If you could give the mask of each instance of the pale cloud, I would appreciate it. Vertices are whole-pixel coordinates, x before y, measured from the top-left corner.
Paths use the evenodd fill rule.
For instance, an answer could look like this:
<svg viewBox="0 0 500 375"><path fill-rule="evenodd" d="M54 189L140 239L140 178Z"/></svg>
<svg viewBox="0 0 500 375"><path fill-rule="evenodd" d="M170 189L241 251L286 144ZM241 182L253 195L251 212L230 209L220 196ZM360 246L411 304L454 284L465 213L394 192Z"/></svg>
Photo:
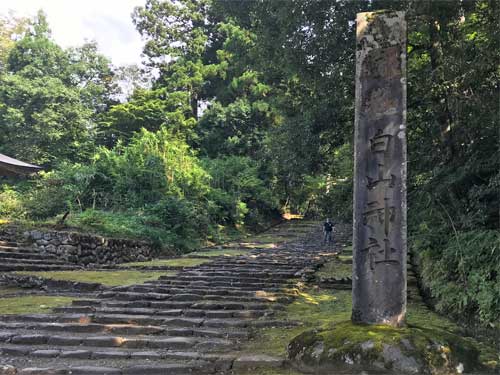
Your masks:
<svg viewBox="0 0 500 375"><path fill-rule="evenodd" d="M100 52L109 57L114 65L122 65L140 63L142 49L144 44L139 34L133 25L131 15L135 7L143 5L146 0L17 0L1 0L0 5L0 13L6 14L11 9L19 15L34 16L40 8L46 13L53 37L57 43L64 47L78 46L89 40L97 41Z"/></svg>

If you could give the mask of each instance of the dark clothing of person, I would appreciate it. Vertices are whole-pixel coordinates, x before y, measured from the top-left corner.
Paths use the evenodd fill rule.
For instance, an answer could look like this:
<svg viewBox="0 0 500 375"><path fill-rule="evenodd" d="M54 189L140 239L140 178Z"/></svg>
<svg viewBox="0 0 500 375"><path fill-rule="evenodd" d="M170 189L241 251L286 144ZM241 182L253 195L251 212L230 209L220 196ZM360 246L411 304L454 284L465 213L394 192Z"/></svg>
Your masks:
<svg viewBox="0 0 500 375"><path fill-rule="evenodd" d="M332 234L334 225L333 224L332 222L326 222L323 224L324 228L324 243L329 243L333 242Z"/></svg>

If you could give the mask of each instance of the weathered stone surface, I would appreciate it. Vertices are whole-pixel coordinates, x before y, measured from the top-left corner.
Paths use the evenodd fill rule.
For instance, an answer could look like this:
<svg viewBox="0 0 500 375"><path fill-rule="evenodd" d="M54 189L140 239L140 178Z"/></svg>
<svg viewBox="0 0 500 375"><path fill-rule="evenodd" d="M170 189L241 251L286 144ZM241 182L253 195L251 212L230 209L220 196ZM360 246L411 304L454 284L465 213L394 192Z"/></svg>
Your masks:
<svg viewBox="0 0 500 375"><path fill-rule="evenodd" d="M72 232L66 232L33 230L24 233L25 238L31 241L34 247L40 250L45 254L56 256L60 259L68 262L81 264L89 267L104 264L112 264L121 263L134 260L149 260L157 255L157 251L148 243L139 241L124 239L114 239Z"/></svg>
<svg viewBox="0 0 500 375"><path fill-rule="evenodd" d="M70 350L68 351L62 351L60 355L61 358L69 358L84 359L88 359L90 358L92 353L90 351L86 350Z"/></svg>
<svg viewBox="0 0 500 375"><path fill-rule="evenodd" d="M154 375L177 374L188 374L193 373L192 368L189 364L166 364L164 365L140 365L123 369L122 372L123 375Z"/></svg>
<svg viewBox="0 0 500 375"><path fill-rule="evenodd" d="M69 371L66 369L44 368L32 367L31 368L27 368L18 370L17 375L64 375L69 374Z"/></svg>
<svg viewBox="0 0 500 375"><path fill-rule="evenodd" d="M7 365L0 365L0 375L16 375L17 371L15 367Z"/></svg>
<svg viewBox="0 0 500 375"><path fill-rule="evenodd" d="M20 335L12 338L11 341L14 344L20 344L35 345L46 344L48 340L48 337L44 335Z"/></svg>
<svg viewBox="0 0 500 375"><path fill-rule="evenodd" d="M35 357L46 358L52 358L57 357L60 353L60 351L58 350L52 350L48 349L50 350L36 350L32 352L31 351L31 355Z"/></svg>
<svg viewBox="0 0 500 375"><path fill-rule="evenodd" d="M132 352L131 354L131 358L134 359L145 359L156 360L161 358L162 357L160 353L152 351L143 351L141 352Z"/></svg>
<svg viewBox="0 0 500 375"><path fill-rule="evenodd" d="M99 375L119 375L122 373L120 369L107 367L97 367L87 366L83 366L81 367L71 367L70 370L71 375L88 375L92 374Z"/></svg>
<svg viewBox="0 0 500 375"><path fill-rule="evenodd" d="M400 325L404 324L406 308L406 142L405 137L406 117L406 24L403 12L387 12L359 13L357 19L357 55L356 78L354 207L353 246L353 303L352 320L359 323Z"/></svg>
<svg viewBox="0 0 500 375"><path fill-rule="evenodd" d="M239 357L235 360L233 364L233 369L238 370L260 368L258 367L275 368L280 368L283 364L283 359L266 355L250 355L248 356Z"/></svg>
<svg viewBox="0 0 500 375"><path fill-rule="evenodd" d="M196 341L195 339L191 338L177 337L173 337L175 338L170 338L166 339L150 341L148 344L149 347L154 348L161 348L174 350L185 349L190 348L195 345Z"/></svg>
<svg viewBox="0 0 500 375"><path fill-rule="evenodd" d="M130 353L121 351L97 351L92 354L92 359L126 359L130 357Z"/></svg>

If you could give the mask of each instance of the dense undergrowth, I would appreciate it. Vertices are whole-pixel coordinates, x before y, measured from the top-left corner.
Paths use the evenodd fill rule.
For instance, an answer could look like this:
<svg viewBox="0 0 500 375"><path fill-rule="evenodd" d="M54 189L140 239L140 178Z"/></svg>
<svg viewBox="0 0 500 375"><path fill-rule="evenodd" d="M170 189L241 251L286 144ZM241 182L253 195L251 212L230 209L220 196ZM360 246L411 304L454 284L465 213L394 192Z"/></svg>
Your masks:
<svg viewBox="0 0 500 375"><path fill-rule="evenodd" d="M240 234L247 230L256 230L264 228L275 218L279 218L277 203L270 190L259 177L258 164L248 158L235 156L212 160L200 160L182 139L163 129L155 134L144 130L134 137L128 145L119 145L111 150L104 148L98 150L89 164L63 164L56 170L42 174L40 179L29 180L13 185L3 185L0 195L0 216L15 220L64 227L96 232L104 235L147 239L161 246L185 250L194 248L207 240L217 242ZM66 221L60 222L65 213L70 213Z"/></svg>

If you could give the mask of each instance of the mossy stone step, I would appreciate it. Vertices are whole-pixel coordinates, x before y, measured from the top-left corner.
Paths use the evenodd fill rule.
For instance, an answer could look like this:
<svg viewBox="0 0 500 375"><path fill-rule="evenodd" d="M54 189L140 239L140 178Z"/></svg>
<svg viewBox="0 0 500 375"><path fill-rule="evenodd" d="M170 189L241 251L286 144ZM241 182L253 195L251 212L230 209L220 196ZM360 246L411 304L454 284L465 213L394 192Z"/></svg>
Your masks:
<svg viewBox="0 0 500 375"><path fill-rule="evenodd" d="M5 337L0 342L2 345L14 348L17 346L48 346L52 348L57 347L74 347L102 348L141 349L182 350L191 349L201 352L212 352L216 350L226 350L237 346L236 342L225 338L184 336L179 337L175 336L119 336L107 335L103 336L87 335L66 335L62 336L58 335L42 334L21 334L15 333L5 341Z"/></svg>
<svg viewBox="0 0 500 375"><path fill-rule="evenodd" d="M284 325L288 325L291 323L278 320L265 319L252 321L252 320L232 318L224 319L214 319L175 317L158 317L146 315L113 314L31 314L29 315L18 315L11 317L5 315L0 317L0 320L6 321L58 323L80 323L87 324L92 323L107 324L132 324L146 326L185 327L199 328L204 327L231 328L244 328L256 326L268 327Z"/></svg>
<svg viewBox="0 0 500 375"><path fill-rule="evenodd" d="M242 279L276 280L280 281L289 278L294 275L290 272L278 272L280 271L273 272L269 271L265 272L253 271L233 271L229 270L225 271L191 270L182 272L182 275L187 276L198 276L201 274L206 277L231 277L229 278L239 277Z"/></svg>
<svg viewBox="0 0 500 375"><path fill-rule="evenodd" d="M293 288L295 284L294 283L286 284L241 284L221 282L216 282L208 284L201 284L194 282L187 285L179 284L166 284L160 283L150 284L151 286L144 285L121 289L121 291L146 292L153 292L169 294L176 293L187 293L203 295L207 294L220 295L251 296L258 291L262 291L270 293L280 293L287 288Z"/></svg>
<svg viewBox="0 0 500 375"><path fill-rule="evenodd" d="M206 310L280 310L284 309L284 305L275 303L271 304L267 303L248 303L226 302L217 301L195 302L158 302L146 300L129 302L123 301L86 300L74 300L72 303L73 306L84 307L99 307L122 308L141 308L166 309L186 309L197 310L197 309Z"/></svg>
<svg viewBox="0 0 500 375"><path fill-rule="evenodd" d="M143 352L132 352L129 358L122 358L110 355L106 359L101 355L97 355L90 359L93 353L85 350L79 350L77 351L64 351L59 354L59 358L63 359L63 363L73 360L78 363L67 365L54 365L55 358L40 357L36 358L37 368L30 364L31 367L26 367L25 361L20 357L18 367L13 367L12 374L23 375L163 375L170 374L174 375L197 374L212 374L219 369L231 367L216 360L210 362L201 360L181 361L173 361L169 360L168 363L164 363L163 359L171 359L166 355L162 355L158 364L151 364L143 354ZM113 367L108 366L110 361ZM89 363L84 365L81 363Z"/></svg>
<svg viewBox="0 0 500 375"><path fill-rule="evenodd" d="M179 294L175 295L155 293L137 293L107 292L99 294L103 298L109 298L128 301L141 300L147 299L152 300L186 301L199 302L203 300L227 301L236 302L261 302L265 301L282 303L286 303L290 301L290 297L269 295L266 293L257 294L252 297L247 297L225 296L206 294L208 295L188 294Z"/></svg>
<svg viewBox="0 0 500 375"><path fill-rule="evenodd" d="M64 338L69 336L67 335L84 334L120 335L137 336L147 335L152 337L163 336L192 337L226 338L231 339L243 339L248 338L249 334L245 329L240 331L234 330L227 331L221 330L207 329L192 327L188 328L184 327L168 327L148 325L122 324L76 323L34 323L0 322L0 341L5 341L17 333L22 332L32 334L34 330L39 333L48 332L51 334L58 332L65 334Z"/></svg>
<svg viewBox="0 0 500 375"><path fill-rule="evenodd" d="M44 255L40 253L18 251L20 250L16 248L15 251L8 251L0 250L0 257L1 259L5 258L26 259L34 259L43 260L52 259L57 260L57 258L53 256L49 255Z"/></svg>
<svg viewBox="0 0 500 375"><path fill-rule="evenodd" d="M202 298L207 295L230 297L250 297L255 296L256 292L263 292L274 296L283 295L283 288L262 288L250 287L246 290L242 287L236 288L218 287L215 282L210 288L196 288L191 286L187 286L184 288L179 288L168 286L164 288L160 287L135 286L127 288L123 287L117 289L113 289L113 292L134 293L145 293L149 295L153 294L159 298L157 299L170 299L165 296L170 296L178 300L182 297L183 300L190 300L190 297L198 298Z"/></svg>
<svg viewBox="0 0 500 375"><path fill-rule="evenodd" d="M275 311L271 310L218 310L184 309L186 310L179 309L167 310L147 308L107 308L85 307L58 307L53 309L54 312L59 313L86 313L109 314L143 315L148 315L172 317L175 316L209 318L237 318L246 319L273 316Z"/></svg>
<svg viewBox="0 0 500 375"><path fill-rule="evenodd" d="M242 284L262 284L266 282L269 283L286 283L287 281L281 278L268 278L266 279L254 277L238 277L237 275L229 276L206 276L202 274L189 274L181 273L175 276L160 276L159 279L161 281L165 281L169 280L176 281L198 281L221 282L236 282Z"/></svg>
<svg viewBox="0 0 500 375"><path fill-rule="evenodd" d="M19 263L23 264L42 265L69 265L63 261L58 260L44 259L40 259L18 258L10 258L4 257L6 258L0 258L3 263L13 264L17 264Z"/></svg>
<svg viewBox="0 0 500 375"><path fill-rule="evenodd" d="M160 293L170 293L169 289L179 293L182 290L188 291L191 289L195 291L199 290L199 294L206 294L201 292L213 290L232 292L238 292L242 295L249 295L253 291L267 289L280 289L294 285L292 282L286 283L264 283L266 282L257 283L222 281L213 281L195 280L197 281L182 280L170 282L162 280L149 280L154 282L130 286L116 287L115 291L156 291Z"/></svg>
<svg viewBox="0 0 500 375"><path fill-rule="evenodd" d="M28 263L4 263L0 265L0 271L34 271L32 272L40 271L61 271L80 270L81 268L80 266L64 264L61 265L57 264L49 264L39 265Z"/></svg>

